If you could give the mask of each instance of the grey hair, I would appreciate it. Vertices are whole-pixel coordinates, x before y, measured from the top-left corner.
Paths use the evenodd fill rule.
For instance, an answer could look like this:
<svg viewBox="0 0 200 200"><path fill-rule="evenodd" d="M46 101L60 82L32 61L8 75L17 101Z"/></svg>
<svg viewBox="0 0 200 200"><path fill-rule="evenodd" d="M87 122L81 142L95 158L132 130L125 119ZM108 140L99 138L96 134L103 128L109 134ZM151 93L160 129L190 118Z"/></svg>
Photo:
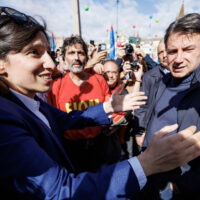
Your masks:
<svg viewBox="0 0 200 200"><path fill-rule="evenodd" d="M170 24L165 33L164 39L165 45L167 48L167 44L169 36L173 33L177 33L184 34L184 35L196 33L200 33L200 14L196 13L190 13L181 18L176 20Z"/></svg>

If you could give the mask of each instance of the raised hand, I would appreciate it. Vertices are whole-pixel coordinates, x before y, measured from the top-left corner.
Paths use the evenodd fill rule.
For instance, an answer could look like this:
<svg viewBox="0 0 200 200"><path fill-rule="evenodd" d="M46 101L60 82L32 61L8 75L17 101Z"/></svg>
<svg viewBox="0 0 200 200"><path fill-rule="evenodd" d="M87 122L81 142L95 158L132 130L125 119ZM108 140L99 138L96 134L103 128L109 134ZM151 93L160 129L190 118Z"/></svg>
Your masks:
<svg viewBox="0 0 200 200"><path fill-rule="evenodd" d="M123 95L118 94L120 90L121 90L123 86L124 88L124 84L118 88L111 97L108 102L104 102L104 109L106 113L116 112L127 111L132 110L133 111L136 109L140 108L140 106L145 104L147 99L147 98L144 94L144 92L134 92L129 94Z"/></svg>

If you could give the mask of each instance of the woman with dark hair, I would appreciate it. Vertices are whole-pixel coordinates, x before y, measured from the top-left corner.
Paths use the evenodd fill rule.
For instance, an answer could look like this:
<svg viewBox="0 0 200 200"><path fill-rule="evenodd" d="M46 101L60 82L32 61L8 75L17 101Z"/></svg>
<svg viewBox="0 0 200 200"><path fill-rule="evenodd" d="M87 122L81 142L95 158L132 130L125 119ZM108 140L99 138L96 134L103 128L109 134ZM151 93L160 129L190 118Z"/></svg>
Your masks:
<svg viewBox="0 0 200 200"><path fill-rule="evenodd" d="M86 196L88 192L88 188L81 189L82 180L91 175L82 175L75 179L74 176L75 170L62 146L61 141L64 130L76 127L79 128L92 125L102 125L111 123L106 114L114 111L120 111L123 105L125 110L133 109L145 103L137 101L146 99L141 93L127 97L126 105L122 104L122 98L115 98L111 101L91 108L84 112L74 112L67 114L45 103L35 96L36 92L47 92L51 86L52 78L51 79L52 72L55 67L54 63L50 56L50 48L47 33L46 35L45 26L41 25L33 18L10 8L4 7L0 7L0 65L1 85L0 89L1 93L0 100L0 128L1 132L0 139L0 189L1 193L7 193L7 199L63 199L73 197L77 197L84 196L84 192L77 193L79 190L84 191ZM92 180L88 185L92 185Z"/></svg>
<svg viewBox="0 0 200 200"><path fill-rule="evenodd" d="M148 151L137 158L132 158L126 161L102 168L98 173L82 173L75 176L76 172L62 146L61 140L64 130L77 127L78 128L93 125L99 125L110 124L111 120L107 117L107 113L122 111L133 110L144 104L145 96L141 93L131 94L124 96L114 94L110 101L89 108L83 112L79 111L75 111L68 114L57 109L39 99L35 94L38 92L46 92L50 89L52 78L51 79L52 72L55 66L53 61L50 56L50 48L48 38L45 31L45 27L41 25L31 17L17 11L11 8L4 7L0 7L0 106L0 196L4 199L83 199L116 199L121 196L136 194L145 183L146 179L144 174L149 175L154 173L171 169L197 156L198 150L197 141L199 134L196 134L193 139L188 145L187 141L182 138L176 136L181 142L184 141L189 148L192 145L196 153L185 157L182 154L189 149L185 147L177 154L177 148L173 149L168 140L164 140L159 144L156 140L156 146L153 142ZM164 156L163 160L158 159L165 151L168 159ZM167 132L177 127L172 127L157 135L160 135ZM162 147L158 154L157 147ZM173 162L177 159L177 163ZM175 143L179 141L174 140Z"/></svg>

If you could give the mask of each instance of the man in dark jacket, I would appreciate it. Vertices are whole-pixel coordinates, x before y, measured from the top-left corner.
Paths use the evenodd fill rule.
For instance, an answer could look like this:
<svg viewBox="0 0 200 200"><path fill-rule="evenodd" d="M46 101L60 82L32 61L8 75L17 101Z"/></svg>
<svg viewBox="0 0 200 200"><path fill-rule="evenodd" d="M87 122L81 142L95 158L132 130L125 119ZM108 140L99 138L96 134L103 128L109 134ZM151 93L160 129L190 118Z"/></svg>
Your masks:
<svg viewBox="0 0 200 200"><path fill-rule="evenodd" d="M145 116L147 112L148 114L152 112L151 107L152 109L151 104L155 96L155 88L158 88L159 84L159 83L163 77L163 76L169 72L167 69L167 54L164 42L162 39L159 43L157 51L158 51L158 55L159 63L161 64L158 64L154 61L146 54L139 48L136 48L135 52L137 53L135 54L141 55L149 67L150 65L152 69L145 73L142 79L142 82L141 91L144 91L148 98L147 104L137 111L135 113L135 117L139 120L138 125L139 127L136 134L137 142L141 147L144 137L144 131L147 123L149 119L148 120L149 115Z"/></svg>
<svg viewBox="0 0 200 200"><path fill-rule="evenodd" d="M167 51L168 63L168 68L170 73L163 77L161 81L157 82L152 89L151 94L152 95L151 102L148 108L145 118L146 122L145 121L146 135L142 146L147 147L155 131L161 127L168 124L178 123L179 127L179 131L190 125L196 125L198 130L200 129L200 120L199 116L200 106L199 102L200 94L200 85L199 81L200 77L200 15L195 13L187 15L180 19L170 24L166 32L164 39ZM174 180L178 189L178 193L175 198L182 199L200 199L200 188L199 184L200 178L200 159L198 158L187 165L181 167L182 172L180 176ZM176 130L171 134L177 134Z"/></svg>

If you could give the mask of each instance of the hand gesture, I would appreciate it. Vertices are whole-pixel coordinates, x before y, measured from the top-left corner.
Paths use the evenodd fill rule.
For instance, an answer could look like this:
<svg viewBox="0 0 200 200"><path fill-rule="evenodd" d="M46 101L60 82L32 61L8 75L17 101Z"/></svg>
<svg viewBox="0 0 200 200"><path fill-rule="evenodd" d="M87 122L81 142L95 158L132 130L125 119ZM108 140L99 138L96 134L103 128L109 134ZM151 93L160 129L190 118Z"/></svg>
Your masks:
<svg viewBox="0 0 200 200"><path fill-rule="evenodd" d="M115 91L111 97L108 102L104 102L104 109L106 113L116 112L127 111L131 110L134 111L135 109L139 109L142 104L143 106L146 102L147 98L144 94L144 92L134 92L129 94L123 95L118 94L120 90L124 87L124 84L122 84L122 86L121 86Z"/></svg>
<svg viewBox="0 0 200 200"><path fill-rule="evenodd" d="M192 160L200 155L200 131L195 134L196 128L195 126L191 126L175 134L167 136L170 132L172 132L178 128L177 124L169 126L166 126L159 131L155 133L153 137L146 150L142 154L138 156L140 162L146 175L146 176L154 174L159 172L163 172L171 170L188 162Z"/></svg>

